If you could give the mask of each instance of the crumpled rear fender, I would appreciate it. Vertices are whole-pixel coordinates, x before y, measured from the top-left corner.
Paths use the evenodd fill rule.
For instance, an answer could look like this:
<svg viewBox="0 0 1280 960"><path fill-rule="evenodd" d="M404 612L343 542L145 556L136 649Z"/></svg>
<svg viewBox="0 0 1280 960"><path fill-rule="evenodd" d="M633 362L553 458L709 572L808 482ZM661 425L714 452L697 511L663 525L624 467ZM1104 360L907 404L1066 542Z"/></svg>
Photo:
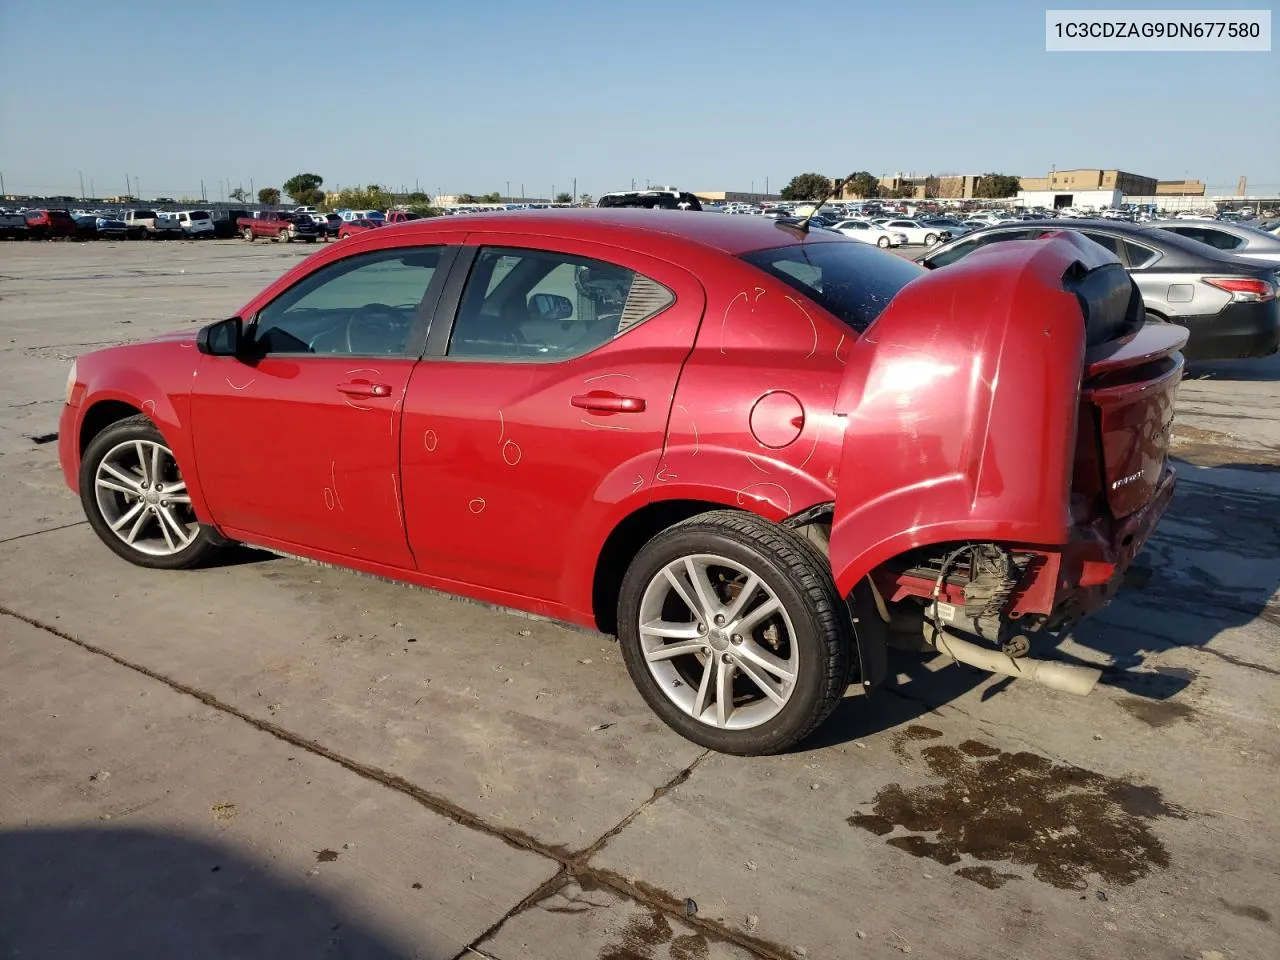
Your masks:
<svg viewBox="0 0 1280 960"><path fill-rule="evenodd" d="M851 350L835 411L847 419L830 543L830 560L837 585L844 595L877 566L911 548L946 541L972 539L1050 545L1066 543L1078 403L1086 341L1083 311L1074 295L1063 289L1063 275L1077 262L1089 269L1115 261L1108 251L1073 233L1045 240L1009 241L980 249L953 266L925 275L905 287Z"/></svg>

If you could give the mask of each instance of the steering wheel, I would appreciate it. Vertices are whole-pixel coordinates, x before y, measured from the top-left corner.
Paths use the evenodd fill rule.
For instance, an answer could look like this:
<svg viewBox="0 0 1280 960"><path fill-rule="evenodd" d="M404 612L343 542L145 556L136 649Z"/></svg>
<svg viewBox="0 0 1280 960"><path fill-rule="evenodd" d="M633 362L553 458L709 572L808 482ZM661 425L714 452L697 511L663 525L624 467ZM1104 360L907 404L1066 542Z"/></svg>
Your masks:
<svg viewBox="0 0 1280 960"><path fill-rule="evenodd" d="M404 346L403 334L410 323L400 311L384 303L372 302L356 309L348 316L345 327L345 339L348 352L354 354L394 354L402 351Z"/></svg>

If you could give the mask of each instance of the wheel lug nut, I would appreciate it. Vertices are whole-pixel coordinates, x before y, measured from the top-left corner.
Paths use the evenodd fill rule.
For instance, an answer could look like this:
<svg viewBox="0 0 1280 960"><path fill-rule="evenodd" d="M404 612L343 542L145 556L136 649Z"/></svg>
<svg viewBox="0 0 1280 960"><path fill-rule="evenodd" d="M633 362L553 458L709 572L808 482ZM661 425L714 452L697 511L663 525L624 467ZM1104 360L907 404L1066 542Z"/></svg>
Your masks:
<svg viewBox="0 0 1280 960"><path fill-rule="evenodd" d="M738 645L743 642L743 637L736 634L732 636L731 641L733 644Z"/></svg>
<svg viewBox="0 0 1280 960"><path fill-rule="evenodd" d="M697 632L700 634L706 634L707 628L705 624L701 622L697 624Z"/></svg>
<svg viewBox="0 0 1280 960"><path fill-rule="evenodd" d="M721 654L721 659L722 663L728 664L731 662L731 658L728 653Z"/></svg>
<svg viewBox="0 0 1280 960"><path fill-rule="evenodd" d="M168 505L168 501L166 500L161 500L160 502L160 506L163 507L167 507Z"/></svg>
<svg viewBox="0 0 1280 960"><path fill-rule="evenodd" d="M161 491L164 487L160 484L158 482L155 486L155 490L157 491Z"/></svg>
<svg viewBox="0 0 1280 960"><path fill-rule="evenodd" d="M726 621L724 616L718 614L714 617L714 621L717 626L723 626Z"/></svg>

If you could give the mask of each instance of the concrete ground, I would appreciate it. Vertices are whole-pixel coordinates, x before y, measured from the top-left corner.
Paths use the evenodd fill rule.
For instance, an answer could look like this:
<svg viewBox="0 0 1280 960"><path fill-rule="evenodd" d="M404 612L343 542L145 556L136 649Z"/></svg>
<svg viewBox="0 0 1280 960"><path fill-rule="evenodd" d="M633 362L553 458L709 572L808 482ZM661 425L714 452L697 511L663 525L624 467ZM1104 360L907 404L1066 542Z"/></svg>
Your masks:
<svg viewBox="0 0 1280 960"><path fill-rule="evenodd" d="M1272 958L1280 955L1277 678L1280 674L1280 358L1192 369L1182 388L1175 439L1182 480L1175 502L1121 597L1062 644L1062 655L1107 666L1104 683L1086 699L989 677L943 659L895 658L892 682L868 699L853 691L818 738L787 756L752 760L709 754L673 735L645 709L609 639L354 574L241 549L214 569L172 574L130 567L98 543L61 480L53 441L69 360L93 348L223 318L312 248L235 242L0 244L0 726L0 957L305 957L686 960L762 957L1133 958Z"/></svg>

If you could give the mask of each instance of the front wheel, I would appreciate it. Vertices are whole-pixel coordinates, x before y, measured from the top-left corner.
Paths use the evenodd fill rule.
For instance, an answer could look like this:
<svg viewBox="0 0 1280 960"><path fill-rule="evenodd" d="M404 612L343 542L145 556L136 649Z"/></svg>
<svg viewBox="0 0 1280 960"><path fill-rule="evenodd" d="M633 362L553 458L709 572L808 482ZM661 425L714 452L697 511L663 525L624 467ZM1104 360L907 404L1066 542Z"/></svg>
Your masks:
<svg viewBox="0 0 1280 960"><path fill-rule="evenodd" d="M935 234L930 233L925 236L924 240L925 246L931 246L936 243L938 238Z"/></svg>
<svg viewBox="0 0 1280 960"><path fill-rule="evenodd" d="M885 249L889 248L891 244L890 238L886 237L881 237L877 239L877 244L880 248Z"/></svg>
<svg viewBox="0 0 1280 960"><path fill-rule="evenodd" d="M282 231L278 236L279 242L290 243L294 240L294 234L289 231Z"/></svg>
<svg viewBox="0 0 1280 960"><path fill-rule="evenodd" d="M625 574L618 606L619 641L629 673L648 705L672 728L695 743L726 753L750 755L777 753L804 739L826 719L843 696L853 673L852 647L838 594L824 559L809 542L789 530L742 512L718 511L694 517L659 534L641 549Z"/></svg>
<svg viewBox="0 0 1280 960"><path fill-rule="evenodd" d="M79 476L80 496L89 524L102 541L118 555L139 566L167 569L183 569L203 562L218 549L219 537L196 519L188 491L173 454L161 433L147 417L139 414L108 426L90 442L83 458Z"/></svg>
<svg viewBox="0 0 1280 960"><path fill-rule="evenodd" d="M253 242L255 238L252 229L247 227L242 230L241 235L244 240L248 242Z"/></svg>

